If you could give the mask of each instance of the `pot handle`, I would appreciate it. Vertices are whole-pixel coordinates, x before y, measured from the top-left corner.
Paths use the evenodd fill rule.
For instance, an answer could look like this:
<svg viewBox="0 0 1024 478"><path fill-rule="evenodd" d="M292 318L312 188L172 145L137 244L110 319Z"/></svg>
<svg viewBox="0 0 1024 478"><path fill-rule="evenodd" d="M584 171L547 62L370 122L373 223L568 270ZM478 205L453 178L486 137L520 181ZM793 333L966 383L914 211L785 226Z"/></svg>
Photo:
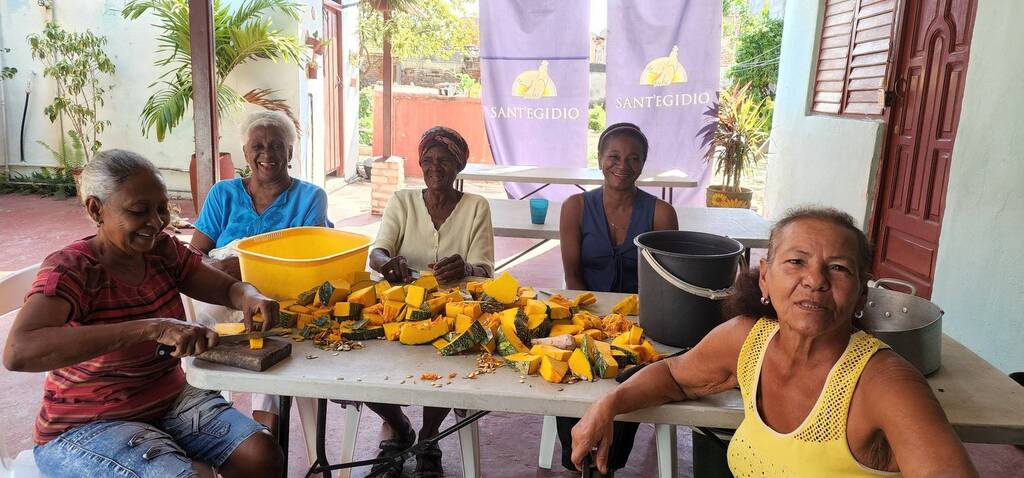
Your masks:
<svg viewBox="0 0 1024 478"><path fill-rule="evenodd" d="M868 281L868 287L879 288L884 285L895 285L903 287L909 290L909 295L917 296L917 288L912 283L902 280L891 278L880 278L880 279Z"/></svg>
<svg viewBox="0 0 1024 478"><path fill-rule="evenodd" d="M679 289L697 296L713 300L722 300L734 294L735 290L733 286L723 289L709 289L694 285L684 281L675 276L661 265L646 248L640 248L641 254L645 260L649 263L654 271L667 282Z"/></svg>

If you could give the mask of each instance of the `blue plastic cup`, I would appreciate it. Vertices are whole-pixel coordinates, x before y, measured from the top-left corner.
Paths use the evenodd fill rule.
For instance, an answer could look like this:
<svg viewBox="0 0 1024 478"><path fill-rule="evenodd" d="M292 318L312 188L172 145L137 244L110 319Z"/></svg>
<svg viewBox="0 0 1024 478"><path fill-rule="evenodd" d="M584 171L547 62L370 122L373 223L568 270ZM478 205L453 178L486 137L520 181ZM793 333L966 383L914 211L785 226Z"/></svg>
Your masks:
<svg viewBox="0 0 1024 478"><path fill-rule="evenodd" d="M540 225L545 223L549 202L547 199L541 198L531 198L530 203L531 223Z"/></svg>

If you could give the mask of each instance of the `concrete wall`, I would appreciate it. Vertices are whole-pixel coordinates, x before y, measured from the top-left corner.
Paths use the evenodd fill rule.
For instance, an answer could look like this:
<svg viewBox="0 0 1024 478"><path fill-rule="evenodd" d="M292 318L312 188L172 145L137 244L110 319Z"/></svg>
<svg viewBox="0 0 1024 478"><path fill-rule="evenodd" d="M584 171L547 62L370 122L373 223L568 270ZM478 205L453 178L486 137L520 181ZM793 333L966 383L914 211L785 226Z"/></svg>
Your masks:
<svg viewBox="0 0 1024 478"><path fill-rule="evenodd" d="M187 166L193 147L192 112L188 112L176 129L162 142L157 142L154 134L147 138L142 135L139 117L143 105L153 91L148 86L164 71L152 64L158 58L156 38L161 30L151 25L156 21L150 14L131 22L122 18L119 12L125 2L121 0L55 0L53 9L49 11L37 5L35 0L8 0L0 3L0 37L4 46L13 50L4 55L4 64L19 68L18 76L3 84L6 150L2 152L14 166L54 166L55 162L49 153L34 141L39 140L55 145L59 144L60 128L43 116L43 109L52 99L55 88L51 79L42 77L42 65L32 58L25 36L41 31L46 21L52 18L67 30L78 31L89 29L108 38L107 52L117 69L100 116L112 122L101 138L104 146L130 149L141 153L162 168L170 189L180 196L188 196ZM302 123L303 136L296 148L292 174L303 179L322 181L322 156L323 132L317 121L309 128L311 119L321 117L323 85L316 81L307 82L304 69L301 65L260 61L241 65L229 76L228 85L242 93L254 88L276 89L278 98L285 99ZM247 112L259 109L248 105L242 111L225 113L220 117L221 150L232 154L236 166L244 166L240 141L239 124ZM281 14L274 18L275 26L295 35L302 41L307 30L322 28L321 1L306 0L300 24ZM28 106L25 140L25 162L21 162L19 134L26 87L30 84L32 91ZM355 29L358 13L356 8L346 9L347 33L353 38L345 44L345 49L356 48ZM355 138L355 120L358 101L357 92L353 87L347 131ZM229 5L238 5L243 0L224 0ZM348 75L358 76L350 69ZM310 93L314 107L310 108ZM358 146L353 141L352 152Z"/></svg>
<svg viewBox="0 0 1024 478"><path fill-rule="evenodd" d="M809 203L827 204L845 211L864 224L868 217L868 205L874 189L870 183L884 136L884 127L880 121L850 119L824 115L808 114L810 106L810 90L817 56L816 47L823 1L815 0L788 0L787 4L778 85L768 166L765 205L768 217L778 217L791 207Z"/></svg>
<svg viewBox="0 0 1024 478"><path fill-rule="evenodd" d="M953 153L932 299L946 311L944 330L1005 372L1024 371L1024 268L1020 265L1021 241L1024 236L1024 152L1024 98L1017 83L1024 75L1024 56L1006 53L1023 51L1024 43L1018 20L1024 16L1024 3L1017 0L979 1L973 36L960 121Z"/></svg>
<svg viewBox="0 0 1024 478"><path fill-rule="evenodd" d="M1024 271L1019 264L1020 239L1024 234L1024 121L1018 112L1024 109L1024 98L1015 82L1024 75L1024 57L1005 54L1024 49L1024 40L1014 19L1024 16L1024 3L1014 0L979 1L962 111L951 167L932 299L946 311L943 330L1007 373L1024 369L1024 324L1021 319L1024 308ZM808 114L810 89L822 2L815 0L787 0L778 92L767 179L766 206L768 217L778 217L789 207L810 202L839 207L866 224L876 185L872 184L878 164L886 126L880 122Z"/></svg>

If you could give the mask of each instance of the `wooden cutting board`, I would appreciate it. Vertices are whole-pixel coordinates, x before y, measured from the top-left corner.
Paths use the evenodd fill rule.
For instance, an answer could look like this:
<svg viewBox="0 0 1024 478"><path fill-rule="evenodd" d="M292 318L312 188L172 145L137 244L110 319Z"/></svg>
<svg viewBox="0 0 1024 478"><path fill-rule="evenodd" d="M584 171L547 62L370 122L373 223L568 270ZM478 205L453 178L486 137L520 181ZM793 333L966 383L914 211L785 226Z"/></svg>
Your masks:
<svg viewBox="0 0 1024 478"><path fill-rule="evenodd" d="M255 350L250 349L248 341L229 343L223 343L197 356L198 359L253 371L264 371L291 355L292 345L289 340L266 337L264 341L264 348Z"/></svg>

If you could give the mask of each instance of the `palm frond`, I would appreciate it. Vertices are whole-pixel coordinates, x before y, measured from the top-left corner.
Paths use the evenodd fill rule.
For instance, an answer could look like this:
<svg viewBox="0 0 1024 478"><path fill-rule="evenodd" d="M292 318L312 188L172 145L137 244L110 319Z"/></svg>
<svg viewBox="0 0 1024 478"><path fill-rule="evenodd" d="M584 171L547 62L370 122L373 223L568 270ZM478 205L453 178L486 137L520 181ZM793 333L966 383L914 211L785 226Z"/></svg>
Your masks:
<svg viewBox="0 0 1024 478"><path fill-rule="evenodd" d="M259 106L267 110L281 112L288 116L295 126L297 134L301 134L300 124L285 100L271 97L277 91L270 89L253 89L246 93L242 96L243 100L248 103Z"/></svg>
<svg viewBox="0 0 1024 478"><path fill-rule="evenodd" d="M247 100L225 84L228 77L238 65L255 60L285 61L300 64L304 61L305 47L294 37L272 27L270 16L275 13L282 13L297 21L301 20L302 5L288 0L245 0L234 10L226 1L214 0L212 6L213 13L218 113L237 112ZM141 115L143 133L147 135L154 129L159 142L177 126L186 113L191 101L191 51L188 6L188 0L131 0L121 10L123 18L134 20L148 13L155 17L155 25L161 30L157 40L157 51L160 57L154 64L164 69L158 80L149 87L158 89L147 101ZM283 111L295 120L287 106L276 103L269 93L259 94L260 90L254 90L253 104L265 103L267 108Z"/></svg>
<svg viewBox="0 0 1024 478"><path fill-rule="evenodd" d="M280 59L286 62L292 62L299 63L301 59L301 46L294 37L280 35L278 31L270 29L270 19L261 19L230 31L226 42L218 46L216 51L218 73L223 81L237 66L247 62L259 59L268 59L275 62Z"/></svg>
<svg viewBox="0 0 1024 478"><path fill-rule="evenodd" d="M238 8L232 16L231 23L235 26L241 26L248 22L256 19L265 18L270 12L277 11L285 14L296 21L300 20L300 14L302 7L300 4L284 0L247 0Z"/></svg>
<svg viewBox="0 0 1024 478"><path fill-rule="evenodd" d="M176 127L187 111L192 98L192 83L190 77L179 75L175 81L160 81L151 86L162 85L160 89L149 98L143 108L142 115L142 132L146 137L151 130L155 129L157 140L162 141L170 130Z"/></svg>

